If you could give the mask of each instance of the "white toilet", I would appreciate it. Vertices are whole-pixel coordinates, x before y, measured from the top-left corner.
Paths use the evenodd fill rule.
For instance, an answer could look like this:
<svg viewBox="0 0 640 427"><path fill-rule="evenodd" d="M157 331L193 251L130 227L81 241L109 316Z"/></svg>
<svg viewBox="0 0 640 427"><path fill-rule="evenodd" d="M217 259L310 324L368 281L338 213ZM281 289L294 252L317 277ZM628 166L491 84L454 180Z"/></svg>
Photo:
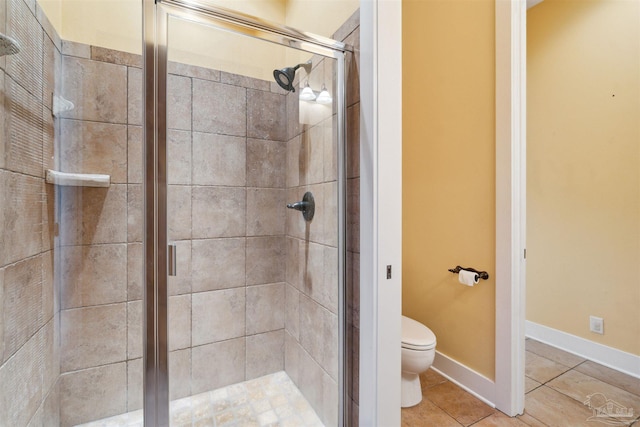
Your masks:
<svg viewBox="0 0 640 427"><path fill-rule="evenodd" d="M402 343L401 356L402 374L401 407L410 407L416 405L422 401L422 395L419 374L427 370L431 365L435 357L436 338L433 332L427 327L421 323L408 317L402 316Z"/></svg>

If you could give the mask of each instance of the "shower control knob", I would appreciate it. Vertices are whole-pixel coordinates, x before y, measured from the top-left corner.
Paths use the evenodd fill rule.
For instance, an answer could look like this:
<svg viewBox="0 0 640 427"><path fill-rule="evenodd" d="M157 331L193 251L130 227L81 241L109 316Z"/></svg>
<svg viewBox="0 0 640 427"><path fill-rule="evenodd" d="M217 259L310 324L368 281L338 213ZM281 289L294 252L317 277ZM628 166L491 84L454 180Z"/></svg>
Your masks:
<svg viewBox="0 0 640 427"><path fill-rule="evenodd" d="M287 204L287 208L297 210L301 212L303 216L306 221L312 221L315 211L315 202L313 196L311 192L306 192L303 197L303 200L298 202Z"/></svg>

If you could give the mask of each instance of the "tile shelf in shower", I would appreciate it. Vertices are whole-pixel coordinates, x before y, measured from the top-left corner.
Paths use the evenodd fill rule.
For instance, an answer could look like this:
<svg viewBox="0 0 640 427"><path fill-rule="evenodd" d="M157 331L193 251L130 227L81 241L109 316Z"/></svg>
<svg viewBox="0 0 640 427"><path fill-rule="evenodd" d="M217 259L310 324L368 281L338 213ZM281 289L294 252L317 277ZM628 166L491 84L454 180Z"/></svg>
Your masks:
<svg viewBox="0 0 640 427"><path fill-rule="evenodd" d="M69 173L52 170L46 170L46 183L62 186L98 187L110 187L110 175L100 174Z"/></svg>

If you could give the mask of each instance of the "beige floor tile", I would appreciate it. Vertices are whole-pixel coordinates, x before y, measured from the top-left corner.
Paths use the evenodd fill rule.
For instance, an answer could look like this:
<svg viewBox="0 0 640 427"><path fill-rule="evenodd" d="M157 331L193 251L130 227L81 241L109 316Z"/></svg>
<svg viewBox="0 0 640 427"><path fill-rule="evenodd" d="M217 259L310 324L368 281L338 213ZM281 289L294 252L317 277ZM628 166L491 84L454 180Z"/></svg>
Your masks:
<svg viewBox="0 0 640 427"><path fill-rule="evenodd" d="M472 424L494 413L495 410L467 392L448 381L425 390L424 396L454 418L461 424L467 426Z"/></svg>
<svg viewBox="0 0 640 427"><path fill-rule="evenodd" d="M473 427L527 427L527 424L523 422L517 418L513 417L509 417L501 412L496 412L489 416L474 424L473 423Z"/></svg>
<svg viewBox="0 0 640 427"><path fill-rule="evenodd" d="M533 427L548 427L547 425L538 420L527 413L525 408L525 413L522 415L518 416L518 419L523 422L527 425Z"/></svg>
<svg viewBox="0 0 640 427"><path fill-rule="evenodd" d="M542 386L527 394L525 398L525 406L527 414L549 426L587 426L591 424L587 420L593 415L592 411L581 403L569 397L546 386Z"/></svg>
<svg viewBox="0 0 640 427"><path fill-rule="evenodd" d="M544 357L539 356L533 352L526 351L525 372L526 376L543 384L569 370L571 368L553 361Z"/></svg>
<svg viewBox="0 0 640 427"><path fill-rule="evenodd" d="M547 386L568 396L584 404L588 400L589 396L596 393L600 393L609 399L621 405L625 408L632 408L634 414L640 414L640 397L587 375L577 371L571 370L549 382Z"/></svg>
<svg viewBox="0 0 640 427"><path fill-rule="evenodd" d="M640 396L640 379L632 377L628 375L612 369L590 361L587 361L574 368L578 371L620 388L638 396Z"/></svg>
<svg viewBox="0 0 640 427"><path fill-rule="evenodd" d="M531 378L525 376L525 393L527 393L533 390L541 385L542 384L538 382Z"/></svg>
<svg viewBox="0 0 640 427"><path fill-rule="evenodd" d="M423 399L421 403L413 407L402 409L402 427L422 427L427 426L450 427L460 427L461 425L457 421L435 405L426 399Z"/></svg>
<svg viewBox="0 0 640 427"><path fill-rule="evenodd" d="M583 358L572 354L549 345L528 338L525 343L526 349L528 351L551 360L557 363L570 367L574 367L587 360Z"/></svg>
<svg viewBox="0 0 640 427"><path fill-rule="evenodd" d="M421 389L422 387L423 394L426 389L442 383L448 381L447 379L432 369L430 367L427 371L420 375Z"/></svg>

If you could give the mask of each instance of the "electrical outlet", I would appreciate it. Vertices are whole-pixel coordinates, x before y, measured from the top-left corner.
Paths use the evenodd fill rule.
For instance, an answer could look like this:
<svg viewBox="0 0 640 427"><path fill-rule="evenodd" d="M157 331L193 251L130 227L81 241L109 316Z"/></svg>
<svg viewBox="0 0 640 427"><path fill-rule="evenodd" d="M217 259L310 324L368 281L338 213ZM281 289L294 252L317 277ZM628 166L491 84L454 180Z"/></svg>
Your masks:
<svg viewBox="0 0 640 427"><path fill-rule="evenodd" d="M589 317L590 325L590 331L599 334L604 334L604 330L603 319L595 316L591 316Z"/></svg>

